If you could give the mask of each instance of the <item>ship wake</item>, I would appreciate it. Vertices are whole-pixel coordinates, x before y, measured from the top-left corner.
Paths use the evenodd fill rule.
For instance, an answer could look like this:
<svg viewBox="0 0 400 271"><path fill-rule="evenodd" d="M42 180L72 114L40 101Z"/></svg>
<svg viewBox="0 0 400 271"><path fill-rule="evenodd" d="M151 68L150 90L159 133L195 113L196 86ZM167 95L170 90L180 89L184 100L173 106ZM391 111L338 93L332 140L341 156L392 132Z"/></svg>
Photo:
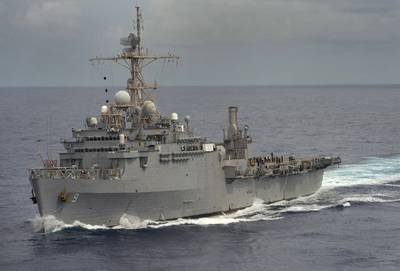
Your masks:
<svg viewBox="0 0 400 271"><path fill-rule="evenodd" d="M252 206L233 212L198 218L183 218L166 221L157 221L143 220L127 215L122 216L117 226L109 227L102 225L89 225L77 221L71 224L67 224L51 216L42 218L37 217L31 221L36 231L55 232L71 228L91 230L111 230L154 229L177 226L188 225L207 226L260 221L271 221L281 219L288 215L295 213L317 212L326 209L341 209L350 207L354 205L399 202L400 198L400 155L388 157L370 157L363 159L360 163L344 165L339 168L331 169L325 172L322 187L317 193L307 197L302 197L289 201L282 201L271 204L266 204L261 200L255 200Z"/></svg>

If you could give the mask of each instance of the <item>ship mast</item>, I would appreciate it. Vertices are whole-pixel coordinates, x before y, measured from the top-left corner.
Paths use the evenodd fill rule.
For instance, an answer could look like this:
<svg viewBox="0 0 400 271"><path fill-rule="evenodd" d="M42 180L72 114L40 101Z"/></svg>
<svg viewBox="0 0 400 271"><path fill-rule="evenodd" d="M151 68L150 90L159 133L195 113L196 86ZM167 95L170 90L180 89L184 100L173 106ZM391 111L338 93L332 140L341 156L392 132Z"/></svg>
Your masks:
<svg viewBox="0 0 400 271"><path fill-rule="evenodd" d="M144 79L142 71L148 65L157 60L179 61L179 57L170 54L166 55L149 55L147 51L143 52L142 41L142 14L139 6L136 6L136 31L136 35L132 33L126 38L121 38L121 45L126 46L121 53L114 57L96 57L89 60L92 62L113 61L129 70L131 78L128 79L127 84L127 89L130 93L131 98L131 102L130 106L142 106L145 100L153 100L147 90L156 89L158 88L157 84L147 84Z"/></svg>

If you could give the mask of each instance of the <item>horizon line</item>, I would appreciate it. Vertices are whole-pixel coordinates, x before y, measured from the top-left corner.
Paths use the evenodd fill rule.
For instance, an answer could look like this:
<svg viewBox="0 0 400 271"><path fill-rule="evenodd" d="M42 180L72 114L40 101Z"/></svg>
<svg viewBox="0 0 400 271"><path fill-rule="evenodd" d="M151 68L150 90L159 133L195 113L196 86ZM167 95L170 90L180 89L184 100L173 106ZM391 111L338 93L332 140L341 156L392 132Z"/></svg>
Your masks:
<svg viewBox="0 0 400 271"><path fill-rule="evenodd" d="M224 84L220 84L200 85L196 84L168 85L168 84L160 86L159 88L168 87L180 87L178 88L185 87L333 87L356 86L368 87L379 86L400 86L400 83L381 83L361 84L349 83L347 84L343 83L338 84L238 84L234 85ZM124 86L97 85L77 85L73 86L57 85L51 85L45 86L35 85L5 86L7 85L1 86L0 84L0 88L97 88L101 87L114 88L124 88Z"/></svg>

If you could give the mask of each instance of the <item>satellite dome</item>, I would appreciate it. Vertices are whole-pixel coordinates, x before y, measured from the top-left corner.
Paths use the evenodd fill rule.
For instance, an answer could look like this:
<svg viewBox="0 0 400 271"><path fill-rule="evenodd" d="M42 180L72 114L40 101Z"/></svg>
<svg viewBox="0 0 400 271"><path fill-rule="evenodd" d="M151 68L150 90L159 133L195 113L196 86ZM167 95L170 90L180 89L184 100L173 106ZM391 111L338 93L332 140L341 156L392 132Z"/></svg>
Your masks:
<svg viewBox="0 0 400 271"><path fill-rule="evenodd" d="M146 116L152 116L156 114L157 113L156 104L155 106L154 102L148 100L143 103L142 112L143 115Z"/></svg>
<svg viewBox="0 0 400 271"><path fill-rule="evenodd" d="M98 123L97 118L95 117L88 117L86 120L88 128L89 127L96 127Z"/></svg>
<svg viewBox="0 0 400 271"><path fill-rule="evenodd" d="M114 101L116 105L121 105L121 106L125 105L129 105L131 101L131 98L129 93L125 90L119 90L114 96Z"/></svg>
<svg viewBox="0 0 400 271"><path fill-rule="evenodd" d="M178 114L176 113L171 113L171 120L173 121L177 121L178 119Z"/></svg>
<svg viewBox="0 0 400 271"><path fill-rule="evenodd" d="M108 113L108 106L107 105L103 105L102 107L101 105L101 114L105 114Z"/></svg>

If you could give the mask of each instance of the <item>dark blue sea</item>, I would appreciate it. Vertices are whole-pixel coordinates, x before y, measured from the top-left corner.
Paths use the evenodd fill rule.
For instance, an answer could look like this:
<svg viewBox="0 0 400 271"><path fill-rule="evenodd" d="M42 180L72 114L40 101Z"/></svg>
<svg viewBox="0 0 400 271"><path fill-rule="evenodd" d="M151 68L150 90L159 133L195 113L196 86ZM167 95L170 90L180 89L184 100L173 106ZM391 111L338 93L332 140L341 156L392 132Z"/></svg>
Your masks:
<svg viewBox="0 0 400 271"><path fill-rule="evenodd" d="M61 149L60 138L71 138L71 127L81 127L88 115L98 115L104 100L112 98L111 93L106 95L103 88L0 88L0 270L248 270L400 270L400 86L254 87L165 87L158 91L159 110L166 115L177 111L181 117L190 115L197 134L205 136L210 140L221 141L222 128L227 125L227 106L238 105L240 122L248 124L254 141L250 150L256 155L273 153L293 154L297 156L340 155L344 165L326 170L322 187L318 193L308 197L267 205L256 201L253 206L234 213L204 218L175 220L161 223L151 222L124 223L111 230L98 225L73 224L67 225L59 221L46 221L49 232L43 233L43 222L31 202L27 168L40 166L39 152L45 157L55 158Z"/></svg>

